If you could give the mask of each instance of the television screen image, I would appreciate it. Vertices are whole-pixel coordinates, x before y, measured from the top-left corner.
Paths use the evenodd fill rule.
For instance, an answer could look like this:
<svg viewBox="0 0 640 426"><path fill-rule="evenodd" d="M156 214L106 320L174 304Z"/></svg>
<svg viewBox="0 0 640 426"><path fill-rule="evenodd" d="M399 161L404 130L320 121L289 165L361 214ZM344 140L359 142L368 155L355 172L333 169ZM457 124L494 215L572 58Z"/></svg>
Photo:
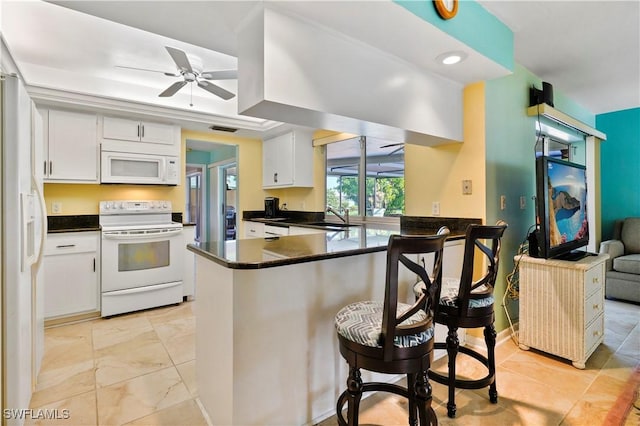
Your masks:
<svg viewBox="0 0 640 426"><path fill-rule="evenodd" d="M540 246L543 257L556 257L588 244L589 236L588 225L587 202L586 168L578 164L546 157L542 157L537 160L538 182L538 217L540 224L541 237Z"/></svg>

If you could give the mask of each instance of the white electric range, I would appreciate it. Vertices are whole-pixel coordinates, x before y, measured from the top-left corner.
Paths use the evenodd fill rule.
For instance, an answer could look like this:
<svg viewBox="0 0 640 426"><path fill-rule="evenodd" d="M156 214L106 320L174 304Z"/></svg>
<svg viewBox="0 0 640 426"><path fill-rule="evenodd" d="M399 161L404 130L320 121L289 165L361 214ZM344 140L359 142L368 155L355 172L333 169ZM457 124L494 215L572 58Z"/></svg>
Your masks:
<svg viewBox="0 0 640 426"><path fill-rule="evenodd" d="M101 201L99 220L101 227L101 313L103 317L181 302L183 298L182 280L183 270L184 240L181 223L176 223L171 220L172 207L170 201L148 201L121 200L117 201Z"/></svg>

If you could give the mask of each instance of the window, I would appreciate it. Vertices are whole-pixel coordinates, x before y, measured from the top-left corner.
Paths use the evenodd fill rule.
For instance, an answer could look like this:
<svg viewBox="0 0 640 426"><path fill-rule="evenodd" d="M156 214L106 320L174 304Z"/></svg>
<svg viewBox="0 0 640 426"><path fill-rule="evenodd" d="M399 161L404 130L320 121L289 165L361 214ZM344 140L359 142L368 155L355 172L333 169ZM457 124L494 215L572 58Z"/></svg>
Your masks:
<svg viewBox="0 0 640 426"><path fill-rule="evenodd" d="M326 205L342 212L347 207L351 216L372 217L380 217L399 216L404 214L405 205L404 200L404 144L376 138L366 137L357 137L326 145Z"/></svg>

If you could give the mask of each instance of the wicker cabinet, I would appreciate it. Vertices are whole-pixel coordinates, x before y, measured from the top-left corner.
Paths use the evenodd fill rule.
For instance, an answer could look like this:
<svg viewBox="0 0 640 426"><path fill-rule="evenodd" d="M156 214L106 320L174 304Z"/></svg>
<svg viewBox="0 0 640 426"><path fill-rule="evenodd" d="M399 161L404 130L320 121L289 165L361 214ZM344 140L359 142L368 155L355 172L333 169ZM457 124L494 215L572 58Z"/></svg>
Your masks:
<svg viewBox="0 0 640 426"><path fill-rule="evenodd" d="M609 255L589 256L578 261L566 261L550 259L541 259L522 255L515 258L519 262L520 290L519 344L521 349L527 350L531 347L572 361L574 367L584 370L586 361L604 339L604 282L605 262Z"/></svg>

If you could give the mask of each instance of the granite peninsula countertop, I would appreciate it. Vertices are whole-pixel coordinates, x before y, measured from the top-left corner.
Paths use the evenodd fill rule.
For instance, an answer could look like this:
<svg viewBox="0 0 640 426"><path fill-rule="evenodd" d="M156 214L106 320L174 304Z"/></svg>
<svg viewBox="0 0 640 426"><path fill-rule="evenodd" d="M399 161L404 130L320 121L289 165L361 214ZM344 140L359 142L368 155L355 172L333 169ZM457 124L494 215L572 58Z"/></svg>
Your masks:
<svg viewBox="0 0 640 426"><path fill-rule="evenodd" d="M260 269L328 259L385 251L390 235L401 233L401 225L365 224L351 227L343 231L329 231L322 233L261 238L257 238L189 244L187 249L230 269ZM418 228L416 220L412 220L412 226L402 231L403 234L418 234L435 233L440 226L434 227L435 220L430 227ZM448 241L464 239L464 232L457 229L451 232ZM475 224L479 219L462 219ZM293 226L305 226L296 222ZM281 221L280 227L288 224ZM259 217L251 220L261 221Z"/></svg>

